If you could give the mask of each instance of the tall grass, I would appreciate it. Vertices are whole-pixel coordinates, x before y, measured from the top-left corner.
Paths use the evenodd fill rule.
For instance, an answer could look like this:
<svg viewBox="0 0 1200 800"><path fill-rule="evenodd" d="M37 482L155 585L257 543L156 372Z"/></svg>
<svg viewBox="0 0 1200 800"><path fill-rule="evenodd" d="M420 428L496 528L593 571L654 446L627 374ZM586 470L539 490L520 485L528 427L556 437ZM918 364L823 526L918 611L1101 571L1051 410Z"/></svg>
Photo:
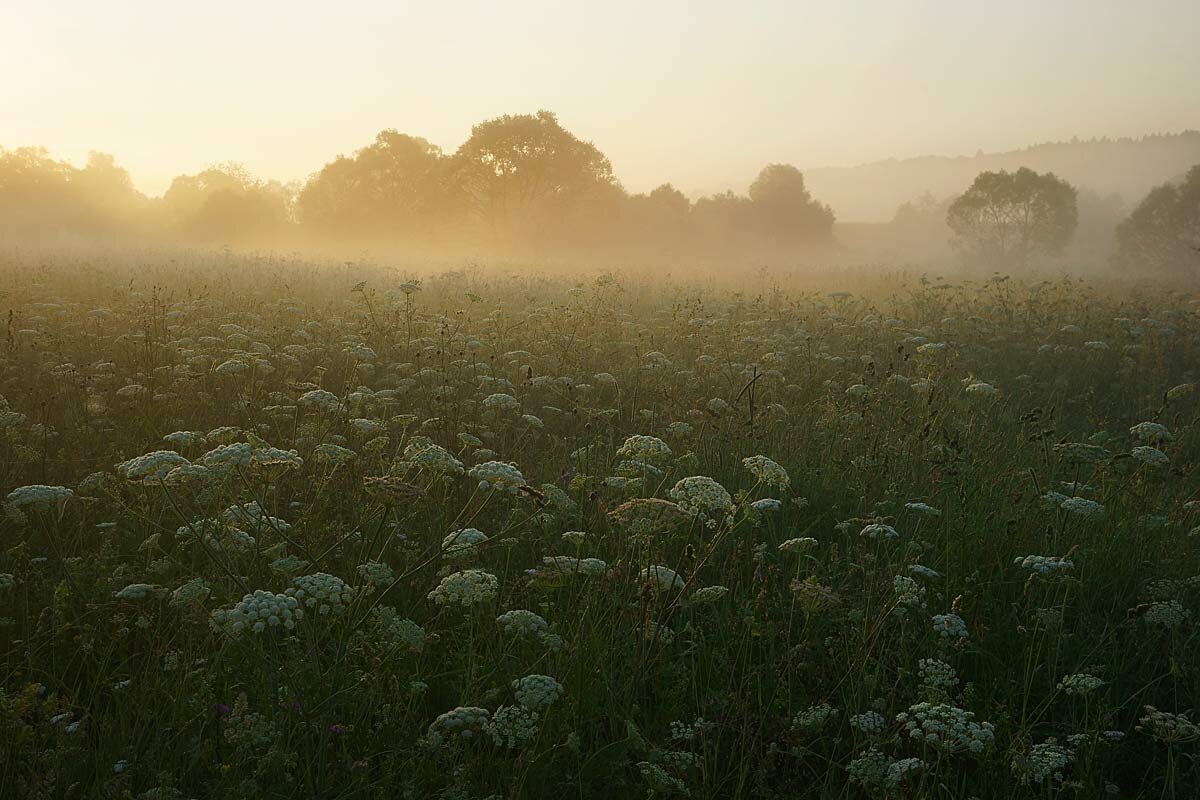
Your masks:
<svg viewBox="0 0 1200 800"><path fill-rule="evenodd" d="M831 288L757 274L742 288L649 282L621 274L563 278L461 269L423 278L364 263L327 267L286 259L112 253L86 258L9 256L2 268L8 329L0 346L0 656L0 795L7 797L580 797L643 796L847 798L1197 797L1200 678L1195 616L1199 579L1195 470L1200 328L1195 295L1078 282L948 281L890 274ZM238 627L224 615L252 591L288 592L304 618ZM689 514L678 481L704 475L730 492L730 507ZM440 603L439 582L470 569L494 576L496 590ZM966 726L933 739L905 727L924 702ZM140 473L130 459L167 449L202 469ZM562 695L522 705L513 683L529 675L553 677ZM771 485L741 463L759 454L783 466L791 483ZM337 595L308 605L295 579L316 574ZM516 608L535 613L547 626L506 630L496 618ZM670 452L639 455L623 445L634 434L659 438ZM444 540L468 527L488 538L455 551ZM508 486L495 477L492 460L516 465L520 480ZM1065 558L1066 568L1013 563L1026 555Z"/></svg>

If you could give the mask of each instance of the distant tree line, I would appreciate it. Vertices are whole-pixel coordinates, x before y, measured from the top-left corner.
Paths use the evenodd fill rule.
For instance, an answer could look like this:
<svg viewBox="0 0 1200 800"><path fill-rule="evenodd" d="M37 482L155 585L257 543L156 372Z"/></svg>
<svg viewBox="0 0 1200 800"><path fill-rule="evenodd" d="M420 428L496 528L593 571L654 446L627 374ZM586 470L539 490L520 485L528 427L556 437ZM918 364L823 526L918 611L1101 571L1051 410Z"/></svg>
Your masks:
<svg viewBox="0 0 1200 800"><path fill-rule="evenodd" d="M1132 273L1200 277L1200 164L1179 178L1154 188L1127 213L1119 195L1102 196L1090 190L1079 190L1051 173L1039 174L1028 168L981 172L964 193L941 200L928 193L901 205L888 225L888 243L904 252L932 252L927 243L947 239L953 251L968 265L999 270L1025 268L1049 256L1089 259L1103 258L1119 270Z"/></svg>
<svg viewBox="0 0 1200 800"><path fill-rule="evenodd" d="M217 164L197 174L177 176L161 198L146 198L109 155L93 153L82 168L52 158L43 148L0 149L0 234L42 237L68 235L167 236L215 245L327 243L339 247L392 247L528 256L584 252L664 261L675 258L751 259L829 253L834 249L834 211L812 196L796 166L774 163L763 168L745 195L729 191L691 200L668 182L647 193L630 194L615 178L610 161L596 146L573 135L549 111L505 116L481 122L457 151L448 154L424 139L387 129L364 147L329 162L302 184L260 180L235 163ZM929 254L929 241L947 241L965 262L992 269L1020 269L1045 258L1062 256L1074 242L1087 241L1092 249L1075 247L1074 256L1089 258L1111 249L1113 263L1122 270L1200 276L1200 167L1152 190L1125 216L1120 198L1079 190L1052 173L1024 168L981 172L961 194L941 201L928 194L899 208L888 230L901 252Z"/></svg>
<svg viewBox="0 0 1200 800"><path fill-rule="evenodd" d="M776 163L763 168L746 195L728 192L692 201L668 183L642 195L623 190L607 157L594 145L573 135L549 112L507 115L476 124L467 140L451 155L421 138L389 129L358 150L330 161L301 185L259 180L235 164L217 164L197 174L177 176L161 198L143 197L110 156L94 154L83 169L55 160L41 148L0 149L0 231L39 234L159 234L218 244L296 241L360 246L475 247L493 252L536 255L583 249L607 253L633 253L647 256L795 254L802 248L832 244L833 210L812 197L798 168Z"/></svg>

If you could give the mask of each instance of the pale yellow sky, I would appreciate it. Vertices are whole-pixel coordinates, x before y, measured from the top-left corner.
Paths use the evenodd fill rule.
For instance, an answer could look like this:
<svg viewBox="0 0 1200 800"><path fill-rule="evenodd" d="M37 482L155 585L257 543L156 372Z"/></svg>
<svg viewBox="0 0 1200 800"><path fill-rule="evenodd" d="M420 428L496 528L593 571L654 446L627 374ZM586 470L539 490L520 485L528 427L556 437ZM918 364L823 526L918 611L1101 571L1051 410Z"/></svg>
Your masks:
<svg viewBox="0 0 1200 800"><path fill-rule="evenodd" d="M387 126L427 138L451 152L466 138L473 123L495 115L551 109L569 129L603 149L626 188L638 192L669 180L688 193L745 187L763 164L782 160L806 168L926 154L964 154L1011 149L1038 141L1200 128L1200 3L1195 0L1083 0L783 2L401 2L125 2L0 0L4 21L0 50L0 146L45 145L57 156L80 162L91 149L113 153L143 191L160 194L175 174L194 172L216 161L239 161L263 178L303 179L339 153L350 153Z"/></svg>

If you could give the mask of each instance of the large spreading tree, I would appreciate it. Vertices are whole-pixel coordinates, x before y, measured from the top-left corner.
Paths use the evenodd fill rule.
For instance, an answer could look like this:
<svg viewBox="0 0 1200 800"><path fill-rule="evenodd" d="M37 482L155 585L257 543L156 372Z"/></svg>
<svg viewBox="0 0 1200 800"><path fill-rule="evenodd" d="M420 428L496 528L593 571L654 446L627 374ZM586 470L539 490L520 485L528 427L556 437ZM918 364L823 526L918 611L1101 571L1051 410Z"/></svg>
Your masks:
<svg viewBox="0 0 1200 800"><path fill-rule="evenodd" d="M553 113L543 110L531 115L506 115L474 125L470 138L454 154L454 174L456 182L464 191L472 213L496 241L519 242L535 239L553 224L577 215L600 201L611 199L618 188L609 159L591 143L579 139L562 127Z"/></svg>
<svg viewBox="0 0 1200 800"><path fill-rule="evenodd" d="M947 223L954 235L953 244L969 261L993 268L1025 267L1034 257L1060 253L1070 242L1078 223L1076 189L1051 173L1038 174L1027 167L1014 171L981 172L966 192L954 200L947 212Z"/></svg>

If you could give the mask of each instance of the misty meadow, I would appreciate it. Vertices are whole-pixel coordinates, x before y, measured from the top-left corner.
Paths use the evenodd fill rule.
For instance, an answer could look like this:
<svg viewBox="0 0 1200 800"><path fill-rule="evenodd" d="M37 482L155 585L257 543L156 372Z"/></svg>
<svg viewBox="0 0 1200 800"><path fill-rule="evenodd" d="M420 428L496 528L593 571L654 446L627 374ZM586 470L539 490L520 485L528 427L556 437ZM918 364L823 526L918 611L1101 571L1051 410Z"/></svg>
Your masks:
<svg viewBox="0 0 1200 800"><path fill-rule="evenodd" d="M576 797L878 800L1192 800L1200 796L1200 129L1200 5L1164 0L1129 6L1018 0L1006 8L869 0L832 8L810 3L510 4L178 4L66 2L14 8L1 63L0 147L0 797L6 800L509 800Z"/></svg>

